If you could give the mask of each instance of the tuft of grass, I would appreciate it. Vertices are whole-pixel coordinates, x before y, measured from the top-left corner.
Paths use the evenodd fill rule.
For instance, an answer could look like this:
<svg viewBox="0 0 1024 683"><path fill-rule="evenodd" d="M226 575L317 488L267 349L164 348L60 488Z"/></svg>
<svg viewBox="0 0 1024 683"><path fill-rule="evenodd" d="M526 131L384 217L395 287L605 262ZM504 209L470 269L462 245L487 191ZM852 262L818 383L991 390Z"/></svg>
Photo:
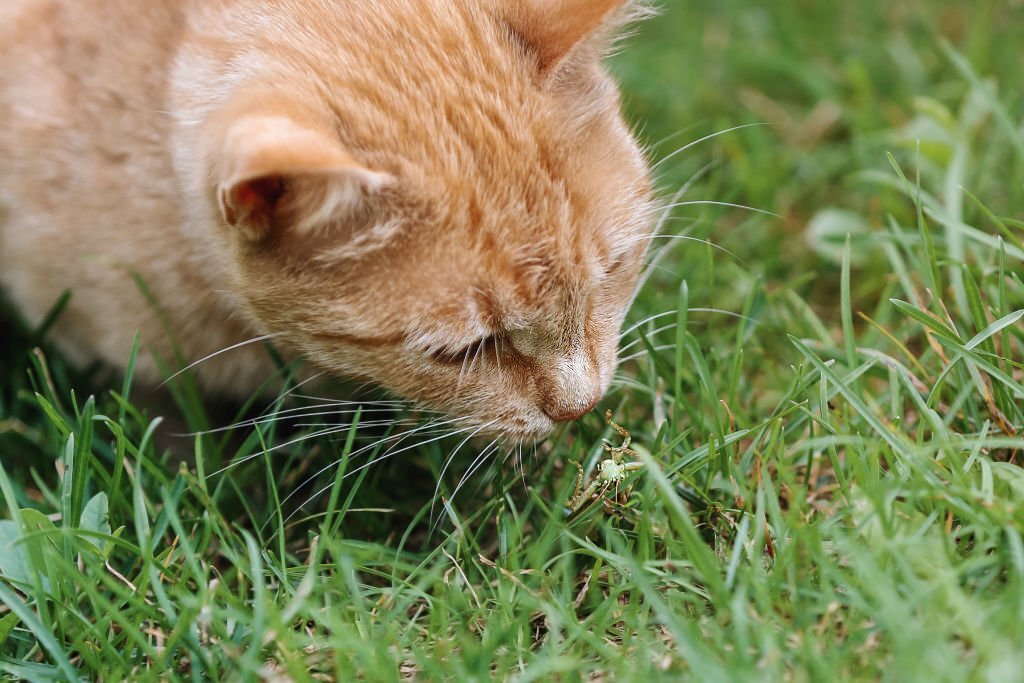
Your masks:
<svg viewBox="0 0 1024 683"><path fill-rule="evenodd" d="M626 83L628 104L660 159L687 142L744 124L768 122L710 138L659 166L666 187L686 189L662 223L666 238L621 343L626 363L605 406L630 431L642 468L577 514L568 514L580 462L590 481L613 434L597 413L505 466L460 434L446 439L441 425L402 439L402 416L390 403L282 402L273 420L245 408L234 421L213 414L183 376L175 392L193 429L249 420L237 429L175 442L185 461L155 437L159 423L128 375L116 383L66 365L46 344L46 332L5 323L0 350L0 675L12 680L702 680L1016 680L1024 669L1024 469L1024 281L1024 149L1022 84L1013 37L1024 33L1024 18L1011 4L982 0L969 9L953 0L843 5L700 0L669 7L614 64Z"/></svg>

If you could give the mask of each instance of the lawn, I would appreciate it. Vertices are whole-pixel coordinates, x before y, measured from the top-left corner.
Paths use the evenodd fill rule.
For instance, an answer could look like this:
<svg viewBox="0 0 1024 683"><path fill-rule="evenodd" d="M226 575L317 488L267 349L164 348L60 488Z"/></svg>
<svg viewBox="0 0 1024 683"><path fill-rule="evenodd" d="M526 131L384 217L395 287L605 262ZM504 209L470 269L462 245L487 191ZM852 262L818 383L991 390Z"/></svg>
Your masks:
<svg viewBox="0 0 1024 683"><path fill-rule="evenodd" d="M1023 4L1014 0L811 1L669 0L614 59L631 119L651 146L667 205L646 283L622 340L623 369L602 408L633 437L626 480L595 490L595 501L576 496L579 463L588 485L622 439L598 412L504 462L487 447L427 429L408 436L408 417L379 396L364 402L291 397L276 404L224 407L199 397L186 372L171 383L182 417L197 437L158 438L148 389L97 370L70 369L47 347L46 332L4 323L0 355L0 677L38 681L319 680L1016 681L1024 679L1024 171Z"/></svg>

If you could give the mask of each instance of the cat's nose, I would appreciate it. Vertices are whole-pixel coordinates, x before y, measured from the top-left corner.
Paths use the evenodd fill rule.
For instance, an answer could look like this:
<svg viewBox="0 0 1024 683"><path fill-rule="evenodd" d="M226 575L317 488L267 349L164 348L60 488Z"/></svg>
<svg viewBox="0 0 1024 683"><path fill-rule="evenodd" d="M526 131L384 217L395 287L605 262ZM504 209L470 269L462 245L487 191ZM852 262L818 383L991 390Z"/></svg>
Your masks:
<svg viewBox="0 0 1024 683"><path fill-rule="evenodd" d="M578 419L589 413L597 405L601 398L599 394L583 403L572 404L560 403L549 405L545 405L543 409L546 415L552 420L560 423L573 421Z"/></svg>
<svg viewBox="0 0 1024 683"><path fill-rule="evenodd" d="M581 345L552 362L553 371L542 385L542 393L540 397L540 405L544 413L555 422L567 422L576 420L589 412L597 405L603 394L600 384L597 367L585 348Z"/></svg>

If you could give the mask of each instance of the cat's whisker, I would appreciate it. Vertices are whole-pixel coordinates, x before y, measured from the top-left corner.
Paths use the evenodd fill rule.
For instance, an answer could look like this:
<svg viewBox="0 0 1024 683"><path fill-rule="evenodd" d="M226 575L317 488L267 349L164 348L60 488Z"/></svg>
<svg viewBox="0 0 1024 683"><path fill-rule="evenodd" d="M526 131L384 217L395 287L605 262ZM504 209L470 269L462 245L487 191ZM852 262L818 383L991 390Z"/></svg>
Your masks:
<svg viewBox="0 0 1024 683"><path fill-rule="evenodd" d="M621 372L617 372L614 376L611 385L611 389L624 389L640 391L641 392L649 390L649 387L637 381L634 377L624 374Z"/></svg>
<svg viewBox="0 0 1024 683"><path fill-rule="evenodd" d="M644 336L631 342L628 344L618 349L619 354L625 353L625 352L639 344L643 343L644 338L648 338L653 337L663 332L674 329L678 326L674 323L669 325L666 325L644 333Z"/></svg>
<svg viewBox="0 0 1024 683"><path fill-rule="evenodd" d="M772 124L760 123L744 124L713 133L688 143L669 154L664 157L653 166L653 170L657 170L667 162L700 144L742 129L765 126L768 126Z"/></svg>
<svg viewBox="0 0 1024 683"><path fill-rule="evenodd" d="M445 430L443 434L434 438L411 445L398 450L392 450L399 444L395 444L381 456L349 473L344 476L345 479L365 469L394 456L423 446L443 439L461 435L475 427L471 426L453 431ZM483 428L477 428L468 438L470 438ZM461 417L458 421L465 421ZM430 433L436 433L433 429Z"/></svg>
<svg viewBox="0 0 1024 683"><path fill-rule="evenodd" d="M719 224L715 221L704 218L700 218L692 216L671 216L671 215L664 219L664 224L673 223L685 223L692 227L701 226L715 226Z"/></svg>
<svg viewBox="0 0 1024 683"><path fill-rule="evenodd" d="M692 200L684 202L678 202L659 208L666 209L672 209L693 206L713 206L738 209L779 219L783 218L781 215L767 210L736 203L711 200Z"/></svg>
<svg viewBox="0 0 1024 683"><path fill-rule="evenodd" d="M686 182L684 182L665 206L659 207L661 214L651 234L656 235L661 234L666 223L672 216L675 206L688 191L715 167L716 162L710 162L694 173ZM630 302L630 308L652 276L655 269L660 262L677 242L671 240L659 250L650 261L634 290Z"/></svg>
<svg viewBox="0 0 1024 683"><path fill-rule="evenodd" d="M717 314L741 320L760 326L762 321L734 312L722 309L693 307L688 309L688 312L693 313ZM655 329L649 332L643 333L647 337L651 337L677 327L677 323L672 323ZM642 339L637 339L618 350L620 354L625 352L638 344L642 343ZM655 318L663 317L667 315L677 315L677 311L671 311L649 318L647 322ZM629 332L633 332L641 326L635 326Z"/></svg>
<svg viewBox="0 0 1024 683"><path fill-rule="evenodd" d="M690 241L699 243L711 247L724 253L735 259L739 263L743 262L736 254L725 248L709 240L686 235L654 235L645 237L637 238L636 242L662 240L660 239L671 240Z"/></svg>
<svg viewBox="0 0 1024 683"><path fill-rule="evenodd" d="M650 353L651 349L645 349L645 350L619 360L620 365L630 361L638 359ZM675 349L677 345L672 344L670 345L666 345L655 347L654 346L653 351L658 352Z"/></svg>
<svg viewBox="0 0 1024 683"><path fill-rule="evenodd" d="M352 429L364 426L389 426L404 423L393 421L380 421L376 423L367 423L335 425L306 434L282 444L276 445L268 449L255 452L243 458L234 461L207 476L208 479L224 473L231 469L238 467L255 459L313 439L331 436L335 434L346 433ZM411 424L408 420L405 424Z"/></svg>
<svg viewBox="0 0 1024 683"><path fill-rule="evenodd" d="M377 406L387 405L399 407L407 407L412 405L412 402L400 400L360 400L356 401L337 399L330 399L300 394L296 394L294 398L343 405L379 405Z"/></svg>
<svg viewBox="0 0 1024 683"><path fill-rule="evenodd" d="M461 398L461 394L465 377L472 374L475 364L483 349L483 345L478 345L471 361L468 354L464 357L457 382L454 402L458 402ZM468 361L468 370L467 368Z"/></svg>
<svg viewBox="0 0 1024 683"><path fill-rule="evenodd" d="M660 213L659 219L654 228L654 234L659 234L665 223L671 216L676 204L692 189L694 185L702 179L714 169L719 163L715 161L711 161L699 169L686 180L673 195L666 204L654 206L653 212Z"/></svg>
<svg viewBox="0 0 1024 683"><path fill-rule="evenodd" d="M403 452L452 435L461 433L466 430L449 431L446 426L465 419L456 418L451 420L430 422L409 431L383 438L356 450L348 456L350 460L391 441L395 441L384 454L356 471L360 471L366 467L381 461L393 455L392 451L407 439L415 435L422 436L429 436L440 435L434 439L419 442L398 452ZM297 493L329 471L341 465L342 459L330 463L308 477L299 484L292 493L288 494L281 502L282 506L292 499ZM293 515L310 503L318 496L330 489L333 483L318 492L301 504ZM346 473L345 479L352 473Z"/></svg>
<svg viewBox="0 0 1024 683"><path fill-rule="evenodd" d="M496 475L500 474L500 469L505 463L507 459L508 453L506 452L504 457L499 460L498 455L502 452L501 444L494 454L490 461L491 467L481 476L473 494L474 498L479 497L480 492L488 485L493 482Z"/></svg>
<svg viewBox="0 0 1024 683"><path fill-rule="evenodd" d="M317 380L323 377L327 373L319 372L310 377L306 378L278 396L260 415L266 414L276 406L280 406L284 405L287 399L295 394L300 388Z"/></svg>
<svg viewBox="0 0 1024 683"><path fill-rule="evenodd" d="M677 315L677 311L668 311L652 315L642 320L628 328L620 334L619 339L621 340L634 331L651 322L669 316Z"/></svg>
<svg viewBox="0 0 1024 683"><path fill-rule="evenodd" d="M273 415L286 415L304 411L305 410L315 410L331 408L344 409L359 409L385 411L389 410L398 412L409 408L409 406L398 404L381 404L373 402L359 401L325 400L318 403L312 403L306 404L292 408L280 410L274 413L265 415L260 417L267 417Z"/></svg>
<svg viewBox="0 0 1024 683"><path fill-rule="evenodd" d="M525 468L522 457L522 441L518 441L516 445L511 447L503 459L501 465L505 467L510 459L512 460L512 470L514 475L520 475L525 491L526 487Z"/></svg>
<svg viewBox="0 0 1024 683"><path fill-rule="evenodd" d="M267 456L282 449L313 439L347 431L351 428L351 425L342 425L340 426L335 426L307 434L283 444L255 452L240 459L234 460L228 464L210 474L205 478L209 479L218 476L260 457Z"/></svg>
<svg viewBox="0 0 1024 683"><path fill-rule="evenodd" d="M324 376L325 372L319 372L304 380L279 395L260 413L258 417L216 429L174 436L183 436L192 437L226 432L247 426L255 426L258 420L266 416L299 410L314 409L327 406L305 406L293 409L284 410L282 407L290 396L294 395L302 386L311 383Z"/></svg>
<svg viewBox="0 0 1024 683"><path fill-rule="evenodd" d="M673 196L668 204L651 206L651 215L660 214L659 219L654 229L649 235L637 238L636 243L646 240L651 241L668 237L661 232L666 223L673 220L686 220L694 225L708 222L703 220L684 217L673 217L672 213L675 208L706 205L737 208L773 216L777 218L782 218L776 214L744 205L708 200L693 200L685 202L679 201L698 179L704 175L712 168L714 164L708 164L692 176ZM704 242L727 253L739 262L743 262L736 255L721 247L710 242ZM669 246L665 246L651 261L650 266L658 262ZM645 285L650 276L649 272L644 274L638 286L638 291ZM671 236L678 239L699 239L683 235Z"/></svg>
<svg viewBox="0 0 1024 683"><path fill-rule="evenodd" d="M694 126L691 125L668 135L653 143L649 143L647 146L647 152L653 155L657 149L668 142L677 138L689 132Z"/></svg>
<svg viewBox="0 0 1024 683"><path fill-rule="evenodd" d="M283 333L274 333L260 336L254 338L222 349L196 361L175 373L162 382L157 388L161 388L170 382L194 368L205 362L214 358L230 352L253 344L260 343L282 336Z"/></svg>
<svg viewBox="0 0 1024 683"><path fill-rule="evenodd" d="M415 435L424 436L432 436L439 433L438 439L464 430L453 432L446 426L465 420L462 418L455 418L451 420L433 420L408 431L392 434L361 447L348 455L349 460L378 449L383 444L394 441L385 453L385 457L403 441ZM301 481L290 494L282 500L282 505L288 503L304 488L317 479L333 469L341 465L344 459L338 459L324 466ZM303 508L331 487L332 483L301 504L298 509ZM410 447L418 447L431 441L421 441Z"/></svg>
<svg viewBox="0 0 1024 683"><path fill-rule="evenodd" d="M481 355L485 346L481 344L477 346L470 365L468 372L471 376L475 367L477 361Z"/></svg>
<svg viewBox="0 0 1024 683"><path fill-rule="evenodd" d="M453 432L446 430L438 436L411 445L398 450L392 450L399 444L395 444L386 453L345 474L342 478L344 480L366 469L397 455L449 437L464 433L474 427L470 426ZM315 493L304 501L300 506L286 518L285 522L289 521L307 505L330 489L335 484L331 483ZM380 443L375 443L353 454L350 458L359 453L377 447ZM340 464L340 460L336 462L321 471L317 476ZM402 436L410 436L410 432ZM459 418L455 422L466 418ZM308 484L309 480L303 484Z"/></svg>
<svg viewBox="0 0 1024 683"><path fill-rule="evenodd" d="M672 270L665 266L659 265L654 265L650 267L653 269L669 275L670 276L677 279L681 279L680 272Z"/></svg>
<svg viewBox="0 0 1024 683"><path fill-rule="evenodd" d="M522 455L522 442L517 443L517 461L519 465L522 483L524 492L528 492L528 486L526 478L526 467Z"/></svg>
<svg viewBox="0 0 1024 683"><path fill-rule="evenodd" d="M367 399L351 400L321 398L310 396L298 396L303 399L320 402L297 408L292 411L310 408L343 407L371 407L382 410L393 410L397 412L403 412L432 415L444 415L444 411L425 407L418 404L414 401L396 400L371 400Z"/></svg>
<svg viewBox="0 0 1024 683"><path fill-rule="evenodd" d="M468 471L464 473L452 494L445 505L450 506L454 505L455 499L464 486L472 477L481 466L493 455L500 450L500 441L494 440L485 448L481 452L473 462ZM432 535L436 530L436 525L440 523L443 517L439 517L436 521L434 528L430 531Z"/></svg>
<svg viewBox="0 0 1024 683"><path fill-rule="evenodd" d="M463 357L463 358L457 382L455 396L455 400L458 401L461 396L461 392L469 358L468 354Z"/></svg>
<svg viewBox="0 0 1024 683"><path fill-rule="evenodd" d="M365 427L367 428L385 426L406 426L419 424L418 421L411 419L404 419L400 420L390 420L360 421L358 425L361 428ZM310 422L308 423L299 423L292 425L296 428L310 428L323 427L323 422Z"/></svg>
<svg viewBox="0 0 1024 683"><path fill-rule="evenodd" d="M278 423L286 423L293 420L301 420L316 417L352 415L357 414L391 413L396 412L393 408L366 409L362 408L352 409L306 412L300 412L309 408L296 409L297 414L276 413L248 420L228 426L203 431L184 434L178 434L174 436L187 437L204 436L228 432L247 427L254 427ZM293 427L304 427L311 426L323 428L324 424L294 424Z"/></svg>
<svg viewBox="0 0 1024 683"><path fill-rule="evenodd" d="M276 447L268 450L262 450L254 452L244 457L234 459L219 469L207 475L206 478L210 479L226 473L258 458L268 454L277 448ZM322 430L312 434L306 435L301 438L286 444L281 444L281 448L296 444L309 439L330 434L333 430L340 429L336 427L328 430Z"/></svg>
<svg viewBox="0 0 1024 683"><path fill-rule="evenodd" d="M437 478L429 520L433 523L437 500L440 492L440 487L444 480L444 476L462 447L481 431L497 423L499 419L495 419L479 427L463 439L448 457L440 473Z"/></svg>

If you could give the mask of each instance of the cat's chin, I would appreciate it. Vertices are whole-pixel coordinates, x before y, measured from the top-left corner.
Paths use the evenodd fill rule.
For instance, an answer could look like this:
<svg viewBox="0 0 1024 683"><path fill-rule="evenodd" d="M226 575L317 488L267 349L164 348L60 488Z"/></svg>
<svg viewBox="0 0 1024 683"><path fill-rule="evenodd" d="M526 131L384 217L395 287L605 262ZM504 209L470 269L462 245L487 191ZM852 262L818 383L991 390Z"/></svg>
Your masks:
<svg viewBox="0 0 1024 683"><path fill-rule="evenodd" d="M480 434L494 438L498 438L507 443L533 444L547 439L554 431L557 424L545 416L536 418L514 419L501 421L483 429Z"/></svg>

